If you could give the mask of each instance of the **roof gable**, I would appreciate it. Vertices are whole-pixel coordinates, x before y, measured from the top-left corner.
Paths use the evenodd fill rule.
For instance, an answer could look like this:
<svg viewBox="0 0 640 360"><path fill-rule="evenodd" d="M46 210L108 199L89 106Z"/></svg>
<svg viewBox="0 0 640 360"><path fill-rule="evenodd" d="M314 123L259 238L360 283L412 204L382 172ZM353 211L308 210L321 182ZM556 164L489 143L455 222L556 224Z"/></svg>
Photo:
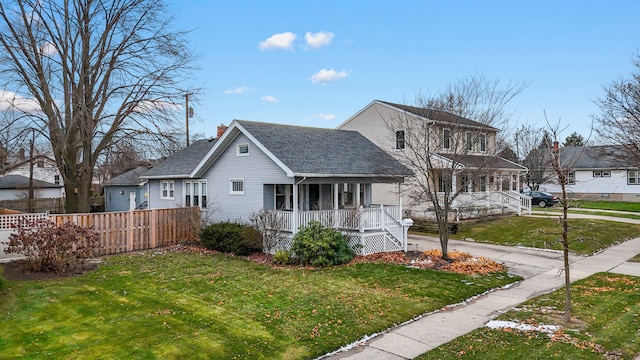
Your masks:
<svg viewBox="0 0 640 360"><path fill-rule="evenodd" d="M138 185L144 181L140 177L142 173L147 172L148 168L144 166L140 166L136 168L103 182L103 186L119 186Z"/></svg>
<svg viewBox="0 0 640 360"><path fill-rule="evenodd" d="M338 130L246 121L240 120L234 120L225 133L193 172L192 177L201 176L230 145L235 137L241 132L246 136L289 176L324 176L328 177L343 176L401 176L410 175L411 171L399 162L356 131Z"/></svg>

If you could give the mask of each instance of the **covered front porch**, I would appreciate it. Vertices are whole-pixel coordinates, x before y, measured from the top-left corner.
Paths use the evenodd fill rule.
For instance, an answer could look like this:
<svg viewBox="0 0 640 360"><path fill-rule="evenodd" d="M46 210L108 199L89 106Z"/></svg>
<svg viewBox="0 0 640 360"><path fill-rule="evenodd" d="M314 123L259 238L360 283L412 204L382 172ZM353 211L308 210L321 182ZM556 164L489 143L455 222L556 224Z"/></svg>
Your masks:
<svg viewBox="0 0 640 360"><path fill-rule="evenodd" d="M531 201L529 197L522 195L519 191L524 172L511 169L507 170L479 171L471 169L463 169L448 176L443 172L438 172L438 183L434 185L438 192L440 203L444 203L445 190L457 195L451 204L451 208L455 213L455 218L475 218L497 212L501 213L510 212L520 215L531 213ZM444 179L453 179L448 182ZM450 185L450 189L445 188Z"/></svg>
<svg viewBox="0 0 640 360"><path fill-rule="evenodd" d="M326 226L339 230L348 237L352 246L361 254L389 251L407 250L406 232L412 222L408 219L403 220L402 201L400 186L401 181L395 179L398 191L397 204L372 204L372 183L370 179L339 179L297 178L294 184L277 184L265 185L265 195L264 208L275 212L284 235L281 248L289 248L290 242L300 227L308 226L311 221L317 221Z"/></svg>

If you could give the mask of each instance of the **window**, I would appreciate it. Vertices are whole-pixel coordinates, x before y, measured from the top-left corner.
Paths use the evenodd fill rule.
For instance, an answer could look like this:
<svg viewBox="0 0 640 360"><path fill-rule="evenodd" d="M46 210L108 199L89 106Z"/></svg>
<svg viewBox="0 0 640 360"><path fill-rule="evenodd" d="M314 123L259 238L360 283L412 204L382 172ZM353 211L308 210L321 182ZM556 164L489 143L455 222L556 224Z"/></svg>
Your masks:
<svg viewBox="0 0 640 360"><path fill-rule="evenodd" d="M289 210L292 208L293 198L292 189L292 185L288 184L276 184L275 187L275 210Z"/></svg>
<svg viewBox="0 0 640 360"><path fill-rule="evenodd" d="M174 181L161 181L161 199L174 199Z"/></svg>
<svg viewBox="0 0 640 360"><path fill-rule="evenodd" d="M229 194L232 195L244 195L244 179L230 179L229 188Z"/></svg>
<svg viewBox="0 0 640 360"><path fill-rule="evenodd" d="M467 150L470 151L473 149L473 142L472 133L470 132L466 132L466 138Z"/></svg>
<svg viewBox="0 0 640 360"><path fill-rule="evenodd" d="M37 160L36 164L38 168L44 168L45 164L44 160Z"/></svg>
<svg viewBox="0 0 640 360"><path fill-rule="evenodd" d="M237 147L237 156L248 156L249 154L249 144L238 144Z"/></svg>
<svg viewBox="0 0 640 360"><path fill-rule="evenodd" d="M60 182L60 175L54 175L54 184L58 184L59 186Z"/></svg>
<svg viewBox="0 0 640 360"><path fill-rule="evenodd" d="M442 146L443 149L450 149L451 131L450 129L443 129Z"/></svg>
<svg viewBox="0 0 640 360"><path fill-rule="evenodd" d="M640 171L638 170L628 170L628 176L627 174L628 180L628 184L633 185L640 185Z"/></svg>
<svg viewBox="0 0 640 360"><path fill-rule="evenodd" d="M192 192L191 187L192 183L190 182L185 182L185 188L184 192L185 196L185 205L186 207L190 207L191 205Z"/></svg>
<svg viewBox="0 0 640 360"><path fill-rule="evenodd" d="M403 130L399 130L397 131L396 132L396 143L395 148L398 149L404 149L405 147L405 131Z"/></svg>
<svg viewBox="0 0 640 360"><path fill-rule="evenodd" d="M207 190L206 185L206 180L196 180L194 181L185 181L184 187L185 201L185 206L191 206L203 208L207 208L206 195Z"/></svg>
<svg viewBox="0 0 640 360"><path fill-rule="evenodd" d="M486 134L482 133L484 134L480 134L479 140L480 142L480 152L486 152Z"/></svg>
<svg viewBox="0 0 640 360"><path fill-rule="evenodd" d="M593 171L593 177L611 177L611 171L609 170L596 170L598 171Z"/></svg>
<svg viewBox="0 0 640 360"><path fill-rule="evenodd" d="M568 171L567 178L567 184L570 185L574 185L575 183L575 172L573 171L569 172Z"/></svg>

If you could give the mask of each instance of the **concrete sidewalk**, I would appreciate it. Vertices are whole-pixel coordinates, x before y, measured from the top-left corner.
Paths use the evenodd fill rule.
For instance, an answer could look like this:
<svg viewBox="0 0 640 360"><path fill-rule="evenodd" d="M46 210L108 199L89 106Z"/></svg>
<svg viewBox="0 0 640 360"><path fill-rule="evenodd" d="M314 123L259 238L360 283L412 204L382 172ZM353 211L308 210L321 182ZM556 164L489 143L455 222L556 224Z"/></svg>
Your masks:
<svg viewBox="0 0 640 360"><path fill-rule="evenodd" d="M525 279L516 285L481 296L467 303L445 310L436 312L377 336L351 349L326 357L332 360L339 359L360 360L369 359L392 360L411 359L484 325L495 316L504 312L529 299L555 290L564 286L564 276L561 271L563 267L563 258L561 253L534 249L525 249L480 243L450 240L449 245L450 251L460 251L490 258L505 264L511 272L521 276ZM640 252L640 237L614 246L597 255L588 257L578 256L571 256L571 281L575 281L603 271L640 276L640 263L625 262ZM432 237L409 235L409 250L418 250L422 251L439 247L439 240Z"/></svg>

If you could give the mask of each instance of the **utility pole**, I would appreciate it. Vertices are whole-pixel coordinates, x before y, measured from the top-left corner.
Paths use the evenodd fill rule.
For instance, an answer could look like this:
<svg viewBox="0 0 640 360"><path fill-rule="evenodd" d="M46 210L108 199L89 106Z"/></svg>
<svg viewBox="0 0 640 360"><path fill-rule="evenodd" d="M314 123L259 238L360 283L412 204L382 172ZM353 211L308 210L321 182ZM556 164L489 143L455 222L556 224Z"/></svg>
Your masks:
<svg viewBox="0 0 640 360"><path fill-rule="evenodd" d="M190 142L189 131L189 118L193 118L193 108L189 106L189 97L190 93L186 93L185 96L186 102L185 107L185 111L186 131L186 146L189 146Z"/></svg>

